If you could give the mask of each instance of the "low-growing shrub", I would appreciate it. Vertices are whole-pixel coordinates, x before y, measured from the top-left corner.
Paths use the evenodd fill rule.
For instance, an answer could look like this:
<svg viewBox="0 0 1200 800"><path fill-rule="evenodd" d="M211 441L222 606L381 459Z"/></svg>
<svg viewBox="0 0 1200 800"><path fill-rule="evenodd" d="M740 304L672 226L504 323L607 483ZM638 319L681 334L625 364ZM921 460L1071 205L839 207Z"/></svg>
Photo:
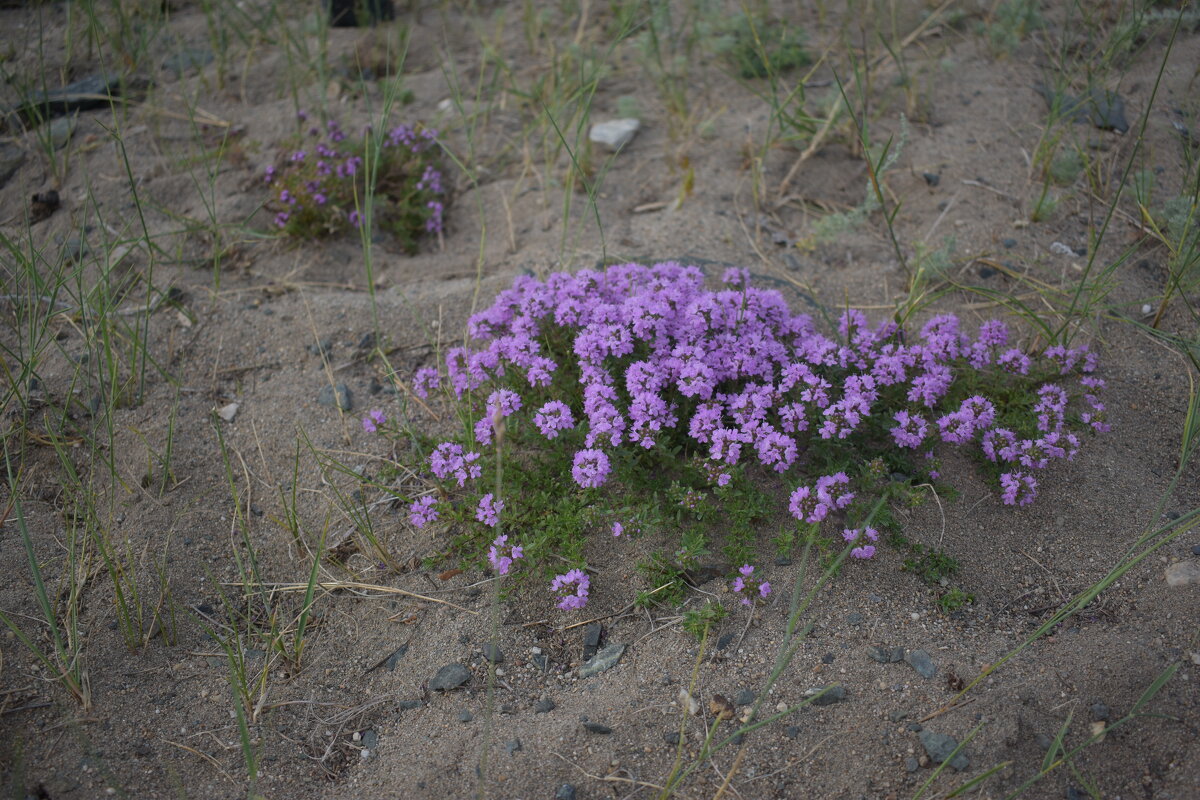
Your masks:
<svg viewBox="0 0 1200 800"><path fill-rule="evenodd" d="M420 528L442 512L475 531L466 539L487 547L498 510L493 494L497 443L509 450L505 475L538 473L550 484L536 508L520 488L507 492L503 505L510 546L522 545L526 564L550 564L555 554L577 568L553 579L562 608L583 607L589 588L580 545L563 555L564 527L580 539L609 532L679 533L675 562L658 564L655 578L678 573L704 553L712 529L750 531L750 521L785 508L802 535L846 542L854 558L869 559L876 553L879 501L895 487L946 480L939 452L955 446L973 455L1004 504L1024 506L1038 497L1038 474L1075 457L1085 432L1107 431L1095 356L1087 347L1052 346L1033 353L1018 346L1003 321L987 321L970 337L954 315L935 316L914 334L889 321L872 327L860 310L842 312L835 336L821 334L807 314L793 314L780 292L753 288L748 270L730 269L719 290L708 290L699 268L666 263L552 274L544 282L523 275L468 323L474 343L447 351L445 370L419 369L412 384L420 396L441 384L453 392L468 415L461 440L439 443L427 460L440 495L414 503L410 520ZM744 600L766 595L749 563L732 586ZM776 509L763 509L763 485L776 485Z"/></svg>
<svg viewBox="0 0 1200 800"><path fill-rule="evenodd" d="M274 224L286 235L305 239L331 235L361 226L368 191L373 195L375 220L380 228L391 233L406 252L414 252L421 234L442 232L445 192L436 159L436 131L402 124L391 129L377 141L369 128L359 137L350 137L335 120L329 120L324 128L314 125L286 149L280 162L267 167L263 178L274 194L267 207L275 212ZM300 121L307 124L308 118L302 111Z"/></svg>

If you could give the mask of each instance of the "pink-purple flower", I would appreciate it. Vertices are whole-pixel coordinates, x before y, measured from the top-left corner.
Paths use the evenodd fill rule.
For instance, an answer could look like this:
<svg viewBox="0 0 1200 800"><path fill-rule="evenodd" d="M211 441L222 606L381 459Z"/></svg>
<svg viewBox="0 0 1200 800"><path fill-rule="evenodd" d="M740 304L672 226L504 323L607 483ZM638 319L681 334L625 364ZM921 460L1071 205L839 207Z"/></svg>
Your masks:
<svg viewBox="0 0 1200 800"><path fill-rule="evenodd" d="M576 452L574 459L572 475L576 483L582 488L597 488L603 484L607 478L610 468L610 463L607 455L603 451L592 449L586 449Z"/></svg>
<svg viewBox="0 0 1200 800"><path fill-rule="evenodd" d="M583 608L588 601L590 582L588 575L582 569L572 569L566 573L555 577L549 588L560 596L558 607L563 610L575 610Z"/></svg>
<svg viewBox="0 0 1200 800"><path fill-rule="evenodd" d="M505 505L503 501L495 498L492 492L484 495L480 499L476 509L475 516L477 520L490 527L496 527L499 522L499 514L504 509Z"/></svg>
<svg viewBox="0 0 1200 800"><path fill-rule="evenodd" d="M769 582L761 580L755 573L755 567L745 563L739 570L739 576L732 582L732 590L739 595L742 605L750 606L757 600L765 600L772 590Z"/></svg>
<svg viewBox="0 0 1200 800"><path fill-rule="evenodd" d="M430 496L424 496L419 498L409 506L409 518L413 525L418 528L423 528L427 523L437 520L439 515L436 505L436 500Z"/></svg>
<svg viewBox="0 0 1200 800"><path fill-rule="evenodd" d="M386 419L384 412L380 409L371 409L362 420L362 425L365 431L369 433L373 433L377 432L379 427L385 423Z"/></svg>
<svg viewBox="0 0 1200 800"><path fill-rule="evenodd" d="M507 575L515 561L524 557L523 548L519 545L508 545L508 535L501 535L494 540L489 550L488 557L490 563L499 575Z"/></svg>

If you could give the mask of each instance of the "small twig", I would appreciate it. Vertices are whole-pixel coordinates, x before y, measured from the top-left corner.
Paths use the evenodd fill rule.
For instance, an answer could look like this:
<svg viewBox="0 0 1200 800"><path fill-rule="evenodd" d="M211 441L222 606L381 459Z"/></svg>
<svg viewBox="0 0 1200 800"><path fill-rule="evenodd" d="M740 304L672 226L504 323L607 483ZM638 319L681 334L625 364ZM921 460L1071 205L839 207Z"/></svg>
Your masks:
<svg viewBox="0 0 1200 800"><path fill-rule="evenodd" d="M958 702L943 707L919 719L918 722L923 723L939 716L967 705L975 701L975 697L970 697Z"/></svg>
<svg viewBox="0 0 1200 800"><path fill-rule="evenodd" d="M564 762L573 767L586 777L593 780L626 783L645 788L651 788L661 790L666 789L663 786L634 779L617 776L601 776L592 774L588 772L583 768L567 759L557 752L551 751L552 755L557 757Z"/></svg>
<svg viewBox="0 0 1200 800"><path fill-rule="evenodd" d="M354 589L406 596L448 606L473 615L478 615L478 612L457 605L448 601L392 587L349 581L331 581L327 582L319 582L312 585L327 591L334 591L340 589ZM258 585L263 589L271 591L307 591L309 585L306 581L302 583L263 583ZM229 586L241 586L241 583L225 583Z"/></svg>
<svg viewBox="0 0 1200 800"><path fill-rule="evenodd" d="M1010 194L981 182L968 179L964 179L960 182L965 185L981 188L1004 197L1015 202L1019 201Z"/></svg>
<svg viewBox="0 0 1200 800"><path fill-rule="evenodd" d="M171 740L161 739L166 743L199 756L209 762L219 773L236 786L241 785L229 775L213 757L195 748Z"/></svg>

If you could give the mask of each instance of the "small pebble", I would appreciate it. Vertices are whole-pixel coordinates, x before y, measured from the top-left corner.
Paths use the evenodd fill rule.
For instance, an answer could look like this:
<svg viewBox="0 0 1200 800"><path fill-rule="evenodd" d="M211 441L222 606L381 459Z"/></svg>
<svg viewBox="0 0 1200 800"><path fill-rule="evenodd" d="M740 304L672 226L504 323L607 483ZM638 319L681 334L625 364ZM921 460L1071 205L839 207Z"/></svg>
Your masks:
<svg viewBox="0 0 1200 800"><path fill-rule="evenodd" d="M458 718L461 723L466 723L472 721L473 717L472 713L468 709L464 709L459 712Z"/></svg>
<svg viewBox="0 0 1200 800"><path fill-rule="evenodd" d="M555 800L576 800L576 789L571 783L563 783L557 790L555 796Z"/></svg>

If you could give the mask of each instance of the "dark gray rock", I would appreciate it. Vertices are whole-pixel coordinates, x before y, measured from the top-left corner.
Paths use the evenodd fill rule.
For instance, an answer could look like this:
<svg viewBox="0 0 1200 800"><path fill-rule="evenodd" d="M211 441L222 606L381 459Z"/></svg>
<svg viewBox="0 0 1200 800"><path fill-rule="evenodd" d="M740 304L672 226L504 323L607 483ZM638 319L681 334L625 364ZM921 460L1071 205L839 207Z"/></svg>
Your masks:
<svg viewBox="0 0 1200 800"><path fill-rule="evenodd" d="M429 689L433 691L448 691L456 689L467 683L471 678L471 672L465 667L457 663L444 665L429 682Z"/></svg>
<svg viewBox="0 0 1200 800"><path fill-rule="evenodd" d="M906 771L911 773L917 771L919 767L919 763L916 758L910 756L905 759L904 765Z"/></svg>
<svg viewBox="0 0 1200 800"><path fill-rule="evenodd" d="M362 733L361 744L366 748L373 751L377 748L379 739L378 734L372 729L368 729Z"/></svg>
<svg viewBox="0 0 1200 800"><path fill-rule="evenodd" d="M24 162L26 157L25 152L21 149L8 144L0 144L0 189L13 177Z"/></svg>
<svg viewBox="0 0 1200 800"><path fill-rule="evenodd" d="M481 649L484 658L490 662L498 664L504 662L505 658L501 649L493 643L489 642L483 645Z"/></svg>
<svg viewBox="0 0 1200 800"><path fill-rule="evenodd" d="M335 407L346 413L353 409L352 393L344 383L339 383L334 386L324 385L319 392L317 400L318 404L329 407Z"/></svg>
<svg viewBox="0 0 1200 800"><path fill-rule="evenodd" d="M120 75L101 73L72 83L59 89L32 92L25 102L0 111L0 118L14 113L22 116L28 123L36 124L47 119L78 111L110 107L112 99L148 86L147 80L134 77L123 79Z"/></svg>
<svg viewBox="0 0 1200 800"><path fill-rule="evenodd" d="M555 796L555 800L576 800L576 789L571 783L564 783L558 787Z"/></svg>
<svg viewBox="0 0 1200 800"><path fill-rule="evenodd" d="M583 727L589 732L603 735L612 733L612 730L609 726L599 723L589 721L583 723Z"/></svg>
<svg viewBox="0 0 1200 800"><path fill-rule="evenodd" d="M1192 554L1200 556L1200 544L1199 544L1192 547ZM0 184L2 184L2 181L0 181Z"/></svg>
<svg viewBox="0 0 1200 800"><path fill-rule="evenodd" d="M795 739L799 736L801 729L799 725L789 725L785 730L785 735L790 739Z"/></svg>
<svg viewBox="0 0 1200 800"><path fill-rule="evenodd" d="M757 698L756 693L752 690L746 689L742 689L735 695L734 704L737 706L743 706L752 705Z"/></svg>
<svg viewBox="0 0 1200 800"><path fill-rule="evenodd" d="M389 21L395 19L395 11L393 0L324 0L323 4L329 15L329 20L332 26L346 28L372 26L380 22Z"/></svg>
<svg viewBox="0 0 1200 800"><path fill-rule="evenodd" d="M718 639L717 646L717 650L723 650L731 644L736 638L737 634L731 632L723 635Z"/></svg>
<svg viewBox="0 0 1200 800"><path fill-rule="evenodd" d="M858 612L853 612L847 616L847 622L852 626L857 626L862 624L865 620L864 615Z"/></svg>
<svg viewBox="0 0 1200 800"><path fill-rule="evenodd" d="M398 663L407 653L409 648L409 644L404 644L386 658L383 665L386 670L390 672L394 671Z"/></svg>
<svg viewBox="0 0 1200 800"><path fill-rule="evenodd" d="M419 708L423 705L421 700L403 700L398 702L398 707L403 710L414 710Z"/></svg>
<svg viewBox="0 0 1200 800"><path fill-rule="evenodd" d="M835 686L809 688L805 691L804 696L814 698L810 704L814 706L828 706L845 700L847 696L845 688L839 685Z"/></svg>
<svg viewBox="0 0 1200 800"><path fill-rule="evenodd" d="M886 647L873 646L867 649L868 656L872 659L880 663L894 663L904 660L904 649L899 647L892 648Z"/></svg>
<svg viewBox="0 0 1200 800"><path fill-rule="evenodd" d="M1010 238L1004 238L1001 243L1007 249L1011 249L1015 247L1018 243L1016 239Z"/></svg>
<svg viewBox="0 0 1200 800"><path fill-rule="evenodd" d="M945 762L958 745L957 740L950 736L933 732L927 729L919 734L920 742L932 761L939 764ZM949 765L958 772L969 767L969 758L961 751L949 761Z"/></svg>
<svg viewBox="0 0 1200 800"><path fill-rule="evenodd" d="M548 698L537 701L534 706L534 711L539 714L543 713L547 713L555 709L556 705L554 701Z"/></svg>
<svg viewBox="0 0 1200 800"><path fill-rule="evenodd" d="M549 666L549 657L544 654L537 654L532 656L531 661L536 668L544 672L548 670Z"/></svg>
<svg viewBox="0 0 1200 800"><path fill-rule="evenodd" d="M905 729L911 732L920 732L925 728L920 723L916 722L910 722L905 724Z"/></svg>
<svg viewBox="0 0 1200 800"><path fill-rule="evenodd" d="M472 721L473 717L472 713L468 709L464 709L459 712L458 718L461 723L467 723Z"/></svg>
<svg viewBox="0 0 1200 800"><path fill-rule="evenodd" d="M678 745L680 736L679 731L674 730L664 732L663 738L666 743L673 746Z"/></svg>
<svg viewBox="0 0 1200 800"><path fill-rule="evenodd" d="M927 679L934 677L937 672L937 666L935 665L927 652L923 650L915 650L908 653L904 659L909 665L923 677Z"/></svg>
<svg viewBox="0 0 1200 800"><path fill-rule="evenodd" d="M600 623L592 623L584 628L582 659L586 661L592 658L596 653L598 649L602 633L602 627Z"/></svg>
<svg viewBox="0 0 1200 800"><path fill-rule="evenodd" d="M580 678L587 678L605 671L616 665L620 660L626 648L625 644L610 644L598 652L595 656L580 667L578 673Z"/></svg>
<svg viewBox="0 0 1200 800"><path fill-rule="evenodd" d="M1107 721L1110 717L1110 709L1104 702L1095 702L1090 708L1090 712L1094 721Z"/></svg>
<svg viewBox="0 0 1200 800"><path fill-rule="evenodd" d="M323 356L329 356L333 345L331 337L325 337L320 339L314 344L307 345L306 349L314 355Z"/></svg>
<svg viewBox="0 0 1200 800"><path fill-rule="evenodd" d="M923 172L922 177L929 186L934 187L938 186L940 182L940 174L927 172Z"/></svg>
<svg viewBox="0 0 1200 800"><path fill-rule="evenodd" d="M523 750L522 745L519 739L515 738L506 743L505 747L507 754L511 756L515 752Z"/></svg>

